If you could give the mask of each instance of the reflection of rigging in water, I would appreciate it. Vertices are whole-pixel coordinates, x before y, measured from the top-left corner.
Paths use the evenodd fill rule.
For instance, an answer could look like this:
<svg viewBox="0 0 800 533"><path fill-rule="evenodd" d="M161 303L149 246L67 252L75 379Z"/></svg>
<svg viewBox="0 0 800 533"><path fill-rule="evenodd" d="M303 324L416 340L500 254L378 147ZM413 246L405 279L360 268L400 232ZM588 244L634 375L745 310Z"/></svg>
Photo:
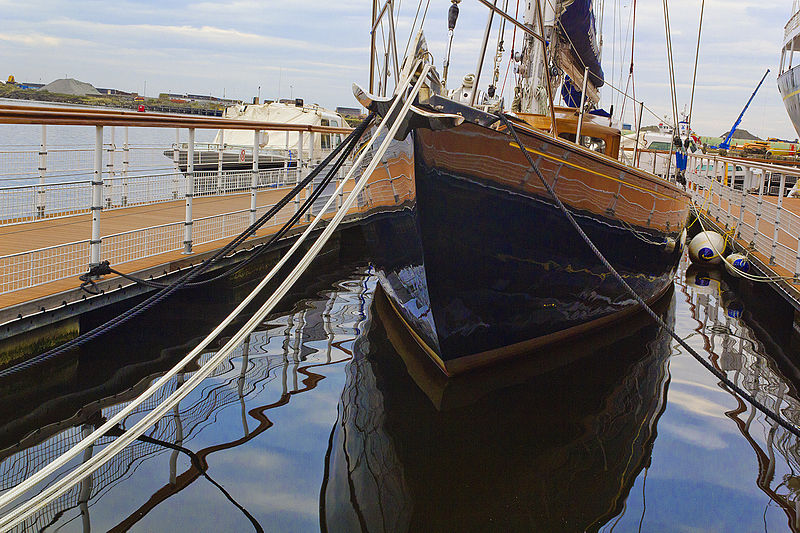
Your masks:
<svg viewBox="0 0 800 533"><path fill-rule="evenodd" d="M709 359L717 369L732 375L730 379L772 410L780 413L794 424L800 424L800 400L795 389L770 360L764 356L765 349L752 330L741 318L743 307L718 273L701 271L689 266L683 277L676 278L676 283L681 289L698 324L696 332L702 336ZM731 420L754 451L758 465L756 484L786 515L789 528L793 531L800 531L800 443L795 436L785 430L774 421L757 415L758 411L732 392L724 384L719 383L720 388L730 393L738 404L736 408L724 413ZM776 453L784 460L788 473L775 485L775 472L779 460ZM761 435L756 434L760 427ZM722 341L717 345L718 337Z"/></svg>
<svg viewBox="0 0 800 533"><path fill-rule="evenodd" d="M207 457L212 453L244 444L267 430L273 423L266 414L268 410L288 404L293 395L314 389L324 375L314 372L314 368L337 364L350 359L351 352L347 347L359 334L367 317L365 310L374 285L369 273L339 284L323 298L304 301L300 310L280 317L274 317L249 336L227 362L222 364L203 385L193 392L194 403L182 409L178 405L148 432L145 442L135 442L101 468L17 527L17 531L39 530L59 523L66 524L80 517L85 531L90 529L90 508L118 483L132 476L142 461L172 449L168 460L169 482L158 490L141 506L111 530L120 531L130 528L160 503L192 483L208 469ZM57 433L46 440L0 460L0 491L12 487L28 473L69 447L126 404L118 403L97 408L89 423ZM222 414L224 407L240 404L243 437L204 448L193 454L186 449L193 461L186 471L178 474L178 448L182 448ZM276 401L247 410L246 397L269 393L268 383L280 379L279 397ZM166 396L178 388L193 373L189 369L177 375L161 394ZM83 461L91 457L94 449L112 442L115 437L107 436L85 451ZM198 366L215 353L208 352L199 356ZM79 509L77 514L68 520L65 515L72 509ZM257 421L256 428L249 427L248 415ZM231 497L225 496L247 514ZM130 416L135 422L136 413Z"/></svg>
<svg viewBox="0 0 800 533"><path fill-rule="evenodd" d="M581 351L581 356L564 364L564 353L543 352L525 357L561 360L561 366L526 375L508 387L481 392L470 401L441 412L429 398L434 397L416 377L412 379L395 350L395 335L406 330L389 323L392 314L382 312L379 294L373 303L374 315L370 331L355 342L353 360L347 365L346 382L338 407L339 417L330 437L320 498L320 526L323 531L354 531L477 530L483 526L493 530L596 530L623 512L630 489L649 461L658 421L664 409L669 376L670 336L650 323L630 327L623 333L612 328L600 339L577 346L566 346L563 352Z"/></svg>

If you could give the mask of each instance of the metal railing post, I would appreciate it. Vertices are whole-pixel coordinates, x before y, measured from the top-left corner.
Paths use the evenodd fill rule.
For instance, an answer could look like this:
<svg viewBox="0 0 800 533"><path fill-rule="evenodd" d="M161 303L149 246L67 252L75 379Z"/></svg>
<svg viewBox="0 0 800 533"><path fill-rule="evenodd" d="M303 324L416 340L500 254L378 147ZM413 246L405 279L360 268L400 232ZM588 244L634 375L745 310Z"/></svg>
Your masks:
<svg viewBox="0 0 800 533"><path fill-rule="evenodd" d="M310 146L309 150L310 154L309 161L309 169L313 169L314 163L315 132L309 132L309 142ZM306 185L306 198L309 198L313 192L314 185L313 180ZM310 222L313 211L313 204L311 204L308 209L305 215L306 222Z"/></svg>
<svg viewBox="0 0 800 533"><path fill-rule="evenodd" d="M766 176L766 171L760 172L759 186L757 206L756 212L756 216L754 224L754 232L753 239L750 244L751 248L755 249L755 241L756 237L759 233L759 224L763 209L763 201L764 183Z"/></svg>
<svg viewBox="0 0 800 533"><path fill-rule="evenodd" d="M256 220L257 190L258 183L259 161L259 144L260 130L254 130L253 154L252 170L250 192L250 225L254 224Z"/></svg>
<svg viewBox="0 0 800 533"><path fill-rule="evenodd" d="M92 220L90 246L90 268L99 265L101 261L101 245L102 241L100 235L100 215L103 208L103 168L102 164L103 156L103 126L96 126L95 148L94 153L95 158L92 185L92 204L91 208Z"/></svg>
<svg viewBox="0 0 800 533"><path fill-rule="evenodd" d="M175 132L176 134L176 138L173 150L173 160L175 168L172 181L173 187L173 199L177 199L178 195L177 174L180 173L180 129L176 128ZM188 165L188 159L187 162Z"/></svg>
<svg viewBox="0 0 800 533"><path fill-rule="evenodd" d="M796 249L796 259L794 275L791 283L800 283L800 236L798 236L798 241Z"/></svg>
<svg viewBox="0 0 800 533"><path fill-rule="evenodd" d="M641 101L638 117L636 139L633 157L633 166L638 168L638 161L639 147L641 124L642 118L644 105Z"/></svg>
<svg viewBox="0 0 800 533"><path fill-rule="evenodd" d="M39 186L36 196L36 218L44 218L46 207L46 198L45 181L47 165L47 146L46 127L43 123L41 133L41 141L39 153Z"/></svg>
<svg viewBox="0 0 800 533"><path fill-rule="evenodd" d="M298 131L298 153L296 165L296 179L298 183L302 180L303 176L303 140L304 134L302 131ZM299 210L299 199L300 195L298 191L298 193L294 199L294 211L296 214Z"/></svg>
<svg viewBox="0 0 800 533"><path fill-rule="evenodd" d="M224 129L220 129L220 141L218 146L217 181L217 194L224 193L223 182L223 164L224 154L223 150L224 144Z"/></svg>
<svg viewBox="0 0 800 533"><path fill-rule="evenodd" d="M129 154L130 150L129 143L129 127L125 125L124 132L123 157L123 167L122 171L123 187L121 202L123 207L127 205L129 192L128 175L130 161L129 160Z"/></svg>
<svg viewBox="0 0 800 533"><path fill-rule="evenodd" d="M344 191L340 187L342 179L342 175L343 169L340 168L337 174L336 182L337 186L337 190L340 191L338 195L336 207L337 211L341 208L343 201L343 197Z"/></svg>
<svg viewBox="0 0 800 533"><path fill-rule="evenodd" d="M715 222L719 222L719 214L721 207L722 195L721 197L722 189L720 185L719 190L717 197L717 205L714 211ZM715 158L714 163L714 180L721 184L721 178L719 172L719 160ZM711 205L714 205L712 195Z"/></svg>
<svg viewBox="0 0 800 533"><path fill-rule="evenodd" d="M730 186L726 185L725 190L727 194L727 210L726 214L725 225L726 229L728 229L730 225L730 221L732 213L732 205L734 196L735 188L734 189L735 181L735 169L736 167L734 163L733 167L734 169L734 175L730 182L731 184ZM725 167L727 170L727 163Z"/></svg>
<svg viewBox="0 0 800 533"><path fill-rule="evenodd" d="M289 149L289 131L285 131L285 152L284 157L285 157L283 166L284 172L284 186L289 182L288 173L288 164L291 157L291 153Z"/></svg>
<svg viewBox="0 0 800 533"><path fill-rule="evenodd" d="M744 174L742 186L740 207L739 214L734 234L734 238L739 238L741 235L741 227L743 220L743 215L745 208L746 199L748 192L747 186L752 180L752 168L748 166L744 168Z"/></svg>
<svg viewBox="0 0 800 533"><path fill-rule="evenodd" d="M771 248L771 253L769 262L770 266L775 264L775 257L778 239L779 230L782 206L785 189L786 173L781 171L781 174L778 199L774 224L773 237Z"/></svg>
<svg viewBox="0 0 800 533"><path fill-rule="evenodd" d="M110 126L110 142L107 150L106 167L107 171L106 178L104 181L105 185L105 192L104 196L105 202L105 206L107 209L111 209L113 198L113 180L115 176L114 169L115 134L115 126Z"/></svg>
<svg viewBox="0 0 800 533"><path fill-rule="evenodd" d="M185 181L186 185L185 196L186 207L185 211L184 232L184 254L192 254L193 226L193 216L192 212L193 204L194 182L194 159L195 129L190 127L187 151L187 168Z"/></svg>

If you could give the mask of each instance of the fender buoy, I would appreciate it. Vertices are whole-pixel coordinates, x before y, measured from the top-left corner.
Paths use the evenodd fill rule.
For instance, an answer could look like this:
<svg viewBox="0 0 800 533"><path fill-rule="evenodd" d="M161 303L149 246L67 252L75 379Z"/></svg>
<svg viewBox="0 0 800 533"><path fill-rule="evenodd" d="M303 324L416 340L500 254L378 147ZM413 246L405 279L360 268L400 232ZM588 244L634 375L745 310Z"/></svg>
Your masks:
<svg viewBox="0 0 800 533"><path fill-rule="evenodd" d="M734 253L727 256L723 264L727 272L731 275L737 277L742 277L741 273L747 273L751 270L751 265L747 257L742 254Z"/></svg>
<svg viewBox="0 0 800 533"><path fill-rule="evenodd" d="M706 231L700 233L693 238L689 245L689 254L692 262L696 264L714 265L718 264L723 260L720 254L724 254L725 248L724 238L718 233L711 231Z"/></svg>

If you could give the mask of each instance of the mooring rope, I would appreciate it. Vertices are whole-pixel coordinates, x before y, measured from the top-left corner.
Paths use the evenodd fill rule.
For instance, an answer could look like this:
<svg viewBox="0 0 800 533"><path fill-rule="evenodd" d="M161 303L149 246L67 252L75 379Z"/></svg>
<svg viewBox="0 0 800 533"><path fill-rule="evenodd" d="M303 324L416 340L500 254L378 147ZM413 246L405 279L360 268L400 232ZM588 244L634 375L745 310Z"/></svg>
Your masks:
<svg viewBox="0 0 800 533"><path fill-rule="evenodd" d="M556 204L594 254L630 296L634 298L637 302L658 325L666 330L683 348L716 377L737 394L775 422L800 439L800 429L786 420L779 414L771 410L746 391L733 382L721 371L717 369L690 346L657 314L651 308L629 285L609 262L584 231L557 195L551 185L547 182L536 164L531 157L527 148L523 145L511 123L503 113L497 115L506 127L525 157L527 161Z"/></svg>
<svg viewBox="0 0 800 533"><path fill-rule="evenodd" d="M76 483L99 468L156 422L200 384L263 320L286 294L321 250L353 204L389 147L430 71L431 65L424 65L417 81L403 102L402 94L409 86L412 80L407 80L401 85L391 106L369 141L370 146L379 138L389 122L393 121L380 146L334 217L294 268L266 301L225 345L201 367L179 388L113 442L86 461L78 465L54 483L0 517L0 530L10 529L34 512L65 492ZM139 396L84 439L16 486L0 495L0 509L8 505L71 461L103 435L122 421L198 355L207 347L255 297L277 273L311 233L322 219L322 215L318 215L291 248L236 309L188 354ZM337 189L336 194L343 190L344 185L359 168L369 150L363 150L343 181ZM322 211L326 211L336 198L331 195ZM394 112L402 100L402 107L396 117Z"/></svg>
<svg viewBox="0 0 800 533"><path fill-rule="evenodd" d="M204 280L186 283L182 288L186 289L200 287L223 279L246 267L272 248L275 243L285 236L288 231L299 221L322 194L344 164L360 140L359 137L354 136L348 140L351 145L345 149L334 163L326 175L318 184L314 184L314 188L310 195L303 202L298 209L266 243L262 245L247 258L237 263L224 271ZM103 274L108 273L118 275L130 281L154 288L162 289L171 284L153 281L119 271L107 265L109 267L99 273Z"/></svg>
<svg viewBox="0 0 800 533"><path fill-rule="evenodd" d="M345 141L340 145L273 207L248 228L209 258L180 278L130 309L87 332L59 346L13 366L0 370L0 379L7 377L54 358L86 343L120 326L161 302L206 271L219 259L225 256L252 235L264 224L275 215L328 165L330 161L346 148L351 151L357 144L351 139L360 138L374 117L372 113L349 134Z"/></svg>
<svg viewBox="0 0 800 533"><path fill-rule="evenodd" d="M180 445L145 435L140 435L135 439L140 442L157 445L180 452L188 456L192 465L203 477L213 485L236 507L240 510L251 523L257 533L264 533L264 529L251 513L242 505L219 483L208 474L208 467L203 462L198 455L191 450ZM121 426L118 426L107 433L106 436L116 437L120 436L126 432Z"/></svg>

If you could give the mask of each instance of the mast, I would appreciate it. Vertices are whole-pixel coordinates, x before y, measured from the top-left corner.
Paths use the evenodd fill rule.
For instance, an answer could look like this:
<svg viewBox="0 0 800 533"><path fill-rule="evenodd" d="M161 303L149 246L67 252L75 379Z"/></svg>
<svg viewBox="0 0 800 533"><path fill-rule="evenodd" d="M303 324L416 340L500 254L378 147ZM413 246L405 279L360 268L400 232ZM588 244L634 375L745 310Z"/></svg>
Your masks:
<svg viewBox="0 0 800 533"><path fill-rule="evenodd" d="M548 60L545 47L530 35L526 33L520 64L520 73L522 77L521 98L520 111L539 114L546 114L549 110L548 89L547 85L548 75ZM557 7L561 1L545 1L541 4L539 0L526 0L523 15L523 23L544 36L548 43L554 43L554 27ZM538 10L541 9L544 28L539 28ZM549 90L553 89L552 85Z"/></svg>

